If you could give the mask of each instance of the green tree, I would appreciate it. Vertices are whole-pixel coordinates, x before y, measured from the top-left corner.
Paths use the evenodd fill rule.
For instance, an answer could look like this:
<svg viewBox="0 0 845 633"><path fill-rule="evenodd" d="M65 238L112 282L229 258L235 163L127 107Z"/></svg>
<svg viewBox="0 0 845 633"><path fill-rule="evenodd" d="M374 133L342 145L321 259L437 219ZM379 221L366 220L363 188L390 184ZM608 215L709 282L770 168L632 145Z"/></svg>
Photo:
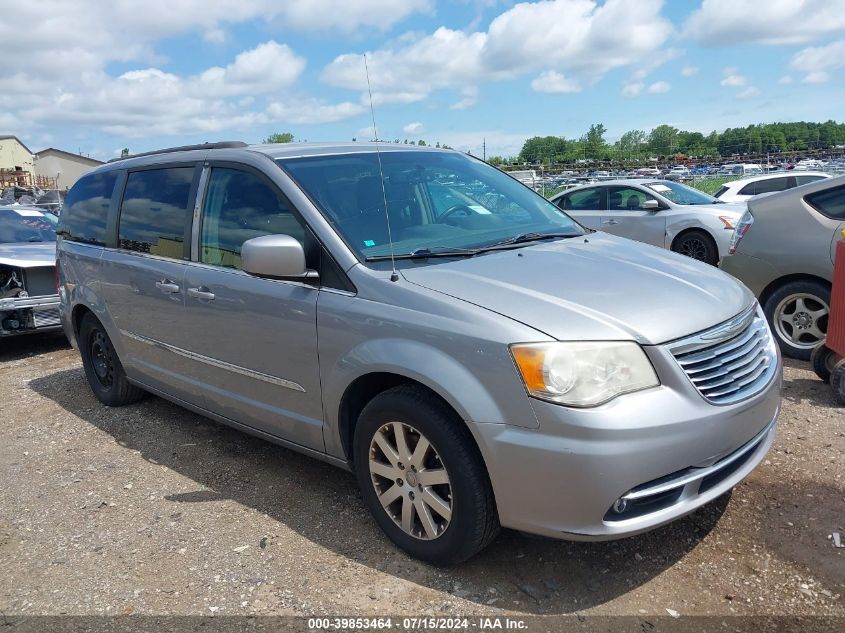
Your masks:
<svg viewBox="0 0 845 633"><path fill-rule="evenodd" d="M658 155L667 156L675 154L678 149L678 129L669 125L664 124L653 129L649 135L648 141L651 152Z"/></svg>
<svg viewBox="0 0 845 633"><path fill-rule="evenodd" d="M128 148L124 148L121 150L120 157L123 158L128 157L130 153Z"/></svg>
<svg viewBox="0 0 845 633"><path fill-rule="evenodd" d="M262 141L262 143L267 144L275 144L290 143L294 141L294 135L289 132L284 132L282 133L275 133L271 134Z"/></svg>
<svg viewBox="0 0 845 633"><path fill-rule="evenodd" d="M645 146L648 136L643 130L630 130L622 135L616 146L622 154L622 158L639 157L641 149Z"/></svg>
<svg viewBox="0 0 845 633"><path fill-rule="evenodd" d="M584 138L586 150L591 158L600 158L606 153L607 145L604 136L606 132L605 126L600 123L591 125Z"/></svg>

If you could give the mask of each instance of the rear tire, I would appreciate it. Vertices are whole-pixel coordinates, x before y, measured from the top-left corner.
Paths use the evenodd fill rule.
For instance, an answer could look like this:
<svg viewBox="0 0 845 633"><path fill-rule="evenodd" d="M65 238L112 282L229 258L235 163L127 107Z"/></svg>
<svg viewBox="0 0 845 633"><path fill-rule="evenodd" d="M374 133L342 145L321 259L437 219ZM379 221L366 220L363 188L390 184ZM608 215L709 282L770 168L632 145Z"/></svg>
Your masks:
<svg viewBox="0 0 845 633"><path fill-rule="evenodd" d="M836 353L828 347L824 341L815 346L811 353L810 361L813 369L817 375L822 381L827 382L830 380L833 369L838 359Z"/></svg>
<svg viewBox="0 0 845 633"><path fill-rule="evenodd" d="M719 252L714 240L707 232L700 230L690 230L681 235L673 242L671 250L678 253L715 266L719 261Z"/></svg>
<svg viewBox="0 0 845 633"><path fill-rule="evenodd" d="M484 463L471 435L463 422L448 405L425 389L415 385L400 385L378 395L364 407L356 425L353 444L355 471L364 501L381 528L394 543L413 557L438 565L456 564L470 558L486 547L497 536L499 525L493 493Z"/></svg>
<svg viewBox="0 0 845 633"><path fill-rule="evenodd" d="M776 289L766 300L763 307L765 314L783 354L794 359L809 361L815 346L825 340L831 294L830 287L820 282L812 280L799 280L789 282Z"/></svg>
<svg viewBox="0 0 845 633"><path fill-rule="evenodd" d="M97 318L90 312L84 315L80 324L78 341L84 369L89 385L97 398L105 405L115 407L133 403L141 399L146 394L143 390L129 383L127 379L121 363L105 329Z"/></svg>

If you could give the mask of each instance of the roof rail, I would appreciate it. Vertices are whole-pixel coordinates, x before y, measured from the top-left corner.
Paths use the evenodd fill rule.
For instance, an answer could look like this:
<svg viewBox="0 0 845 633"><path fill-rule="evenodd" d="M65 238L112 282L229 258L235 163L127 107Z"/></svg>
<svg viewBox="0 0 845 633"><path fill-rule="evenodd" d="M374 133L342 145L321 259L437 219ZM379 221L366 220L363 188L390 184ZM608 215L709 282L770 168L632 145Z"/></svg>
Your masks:
<svg viewBox="0 0 845 633"><path fill-rule="evenodd" d="M246 142L238 141L222 141L220 142L206 143L191 145L179 146L124 156L117 158L109 159L109 163L133 158L163 154L183 151L198 150L207 150L229 148L238 148L247 146Z"/></svg>

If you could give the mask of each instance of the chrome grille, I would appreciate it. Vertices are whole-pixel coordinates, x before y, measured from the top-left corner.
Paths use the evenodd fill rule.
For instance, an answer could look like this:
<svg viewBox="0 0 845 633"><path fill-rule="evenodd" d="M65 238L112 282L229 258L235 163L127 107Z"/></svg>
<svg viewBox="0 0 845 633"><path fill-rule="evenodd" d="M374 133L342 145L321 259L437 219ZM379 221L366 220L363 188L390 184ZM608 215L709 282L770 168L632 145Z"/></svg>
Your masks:
<svg viewBox="0 0 845 633"><path fill-rule="evenodd" d="M34 328L51 327L61 325L61 321L58 309L56 308L40 309L36 308L32 310Z"/></svg>
<svg viewBox="0 0 845 633"><path fill-rule="evenodd" d="M712 329L670 344L669 349L699 393L709 402L721 405L732 404L749 398L763 390L773 377L777 368L777 355L773 340L763 315L758 313L756 304L752 308L727 322Z"/></svg>

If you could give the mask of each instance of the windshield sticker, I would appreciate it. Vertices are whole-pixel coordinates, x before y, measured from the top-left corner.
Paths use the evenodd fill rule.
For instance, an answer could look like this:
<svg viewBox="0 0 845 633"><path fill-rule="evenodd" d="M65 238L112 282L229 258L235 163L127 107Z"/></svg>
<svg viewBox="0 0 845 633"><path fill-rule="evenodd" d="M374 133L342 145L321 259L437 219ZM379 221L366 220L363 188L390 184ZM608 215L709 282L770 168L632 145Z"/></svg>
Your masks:
<svg viewBox="0 0 845 633"><path fill-rule="evenodd" d="M364 244L366 247L372 247L376 245L375 241L371 240L366 240L365 239Z"/></svg>
<svg viewBox="0 0 845 633"><path fill-rule="evenodd" d="M43 217L43 213L36 210L11 208L19 215L25 217Z"/></svg>
<svg viewBox="0 0 845 633"><path fill-rule="evenodd" d="M483 215L489 215L492 213L488 209L482 206L478 205L468 205L468 207L477 213Z"/></svg>
<svg viewBox="0 0 845 633"><path fill-rule="evenodd" d="M660 184L653 184L649 186L652 190L663 193L664 192L671 192L671 188L667 187L666 185Z"/></svg>

